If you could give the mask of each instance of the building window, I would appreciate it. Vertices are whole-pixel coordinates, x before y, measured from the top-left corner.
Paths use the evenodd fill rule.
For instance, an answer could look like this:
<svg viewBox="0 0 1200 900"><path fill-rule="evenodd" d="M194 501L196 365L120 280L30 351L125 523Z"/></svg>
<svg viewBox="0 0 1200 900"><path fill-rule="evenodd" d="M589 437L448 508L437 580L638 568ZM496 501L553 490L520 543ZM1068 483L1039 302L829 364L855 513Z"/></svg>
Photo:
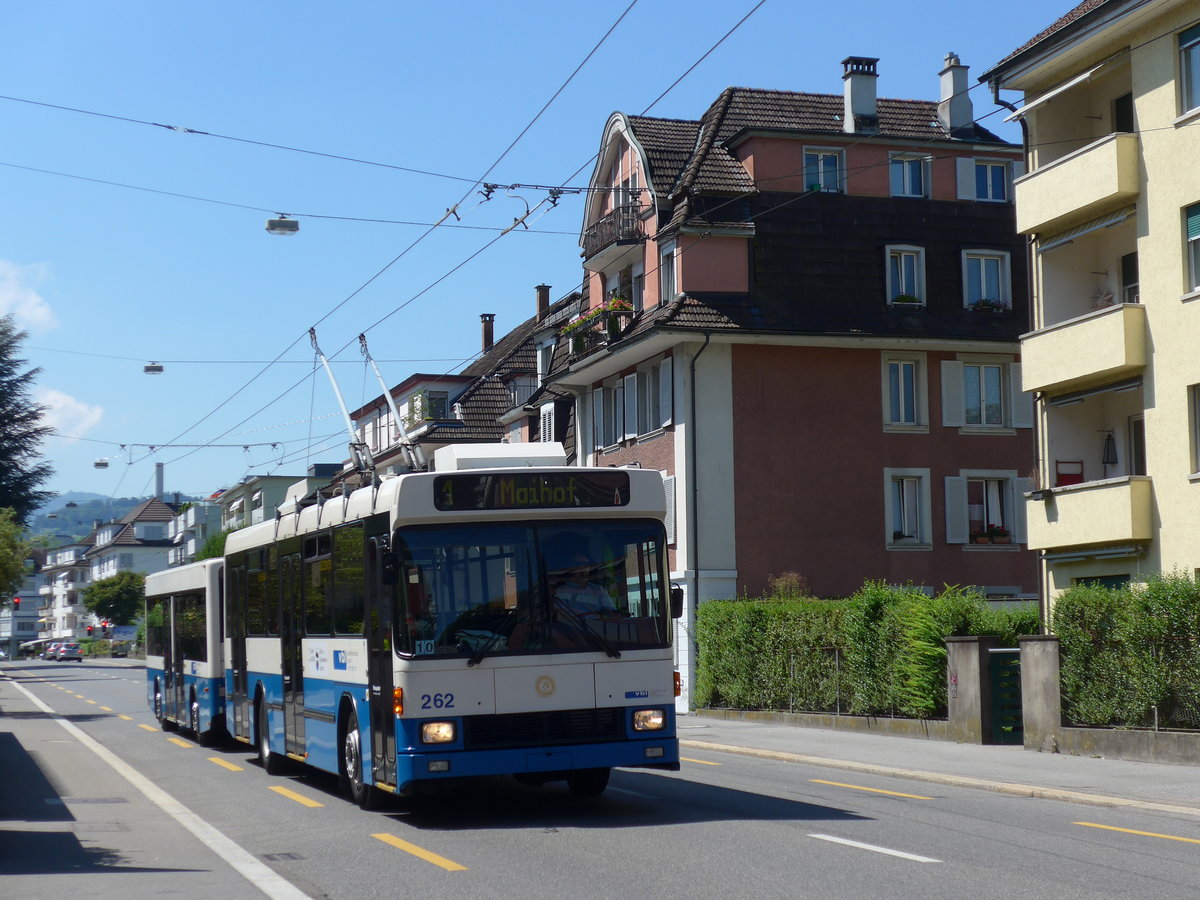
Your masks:
<svg viewBox="0 0 1200 900"><path fill-rule="evenodd" d="M1138 258L1137 251L1121 256L1121 301L1125 303L1140 303Z"/></svg>
<svg viewBox="0 0 1200 900"><path fill-rule="evenodd" d="M660 284L660 303L664 304L674 300L677 293L675 263L676 254L674 245L669 245L661 251L659 268Z"/></svg>
<svg viewBox="0 0 1200 900"><path fill-rule="evenodd" d="M636 375L626 377L626 396L633 392L636 396L637 434L642 435L653 433L671 424L672 382L671 360L667 359L654 362L639 369Z"/></svg>
<svg viewBox="0 0 1200 900"><path fill-rule="evenodd" d="M1008 198L1008 163L976 161L975 166L975 178L976 184L975 195L977 200L997 202L1006 202Z"/></svg>
<svg viewBox="0 0 1200 900"><path fill-rule="evenodd" d="M964 305L969 308L984 309L1007 309L1011 307L1009 272L1009 253L994 251L967 251L963 253Z"/></svg>
<svg viewBox="0 0 1200 900"><path fill-rule="evenodd" d="M1200 106L1200 25L1195 25L1179 34L1181 94L1182 111L1186 112Z"/></svg>
<svg viewBox="0 0 1200 900"><path fill-rule="evenodd" d="M890 180L892 196L903 197L926 197L926 158L922 156L893 156L890 161Z"/></svg>
<svg viewBox="0 0 1200 900"><path fill-rule="evenodd" d="M1004 417L1003 390L1003 366L994 364L963 364L964 425L1003 426L1005 421Z"/></svg>
<svg viewBox="0 0 1200 900"><path fill-rule="evenodd" d="M1200 473L1200 384L1192 384L1188 389L1189 428L1191 445L1191 468L1193 473Z"/></svg>
<svg viewBox="0 0 1200 900"><path fill-rule="evenodd" d="M1200 288L1200 204L1196 204L1186 208L1185 213L1185 221L1187 244L1187 251L1189 274L1189 289L1195 289Z"/></svg>
<svg viewBox="0 0 1200 900"><path fill-rule="evenodd" d="M1134 111L1133 94L1130 92L1115 98L1112 105L1112 116L1113 132L1120 133L1136 133Z"/></svg>
<svg viewBox="0 0 1200 900"><path fill-rule="evenodd" d="M1143 414L1138 414L1130 417L1128 421L1128 439L1129 443L1128 460L1128 475L1147 475L1146 456L1145 419Z"/></svg>
<svg viewBox="0 0 1200 900"><path fill-rule="evenodd" d="M839 192L841 188L841 150L805 150L804 155L804 169L805 185L809 191Z"/></svg>
<svg viewBox="0 0 1200 900"><path fill-rule="evenodd" d="M930 541L929 469L885 469L885 509L887 533L887 543L890 547L927 546Z"/></svg>
<svg viewBox="0 0 1200 900"><path fill-rule="evenodd" d="M925 292L924 249L912 246L888 246L887 251L887 292L888 302L892 304L924 304Z"/></svg>
<svg viewBox="0 0 1200 900"><path fill-rule="evenodd" d="M927 431L927 384L925 374L925 354L914 354L898 355L884 353L883 358L883 423L885 431Z"/></svg>
<svg viewBox="0 0 1200 900"><path fill-rule="evenodd" d="M1033 412L1032 396L1022 390L1020 363L1008 362L1001 357L981 356L955 360L942 360L941 366L942 424L947 427L957 427L978 430L989 430L997 428L1032 428Z"/></svg>
<svg viewBox="0 0 1200 900"><path fill-rule="evenodd" d="M602 449L616 445L624 439L626 415L624 381L618 378L615 383L593 390L593 441L595 449Z"/></svg>
<svg viewBox="0 0 1200 900"><path fill-rule="evenodd" d="M637 312L643 311L644 305L644 266L640 263L632 267L630 298L633 308Z"/></svg>
<svg viewBox="0 0 1200 900"><path fill-rule="evenodd" d="M959 476L950 476L945 479L946 542L953 544L1016 544L1025 542L1024 493L1032 488L1029 480L1018 478L1016 472L1011 470L962 470Z"/></svg>

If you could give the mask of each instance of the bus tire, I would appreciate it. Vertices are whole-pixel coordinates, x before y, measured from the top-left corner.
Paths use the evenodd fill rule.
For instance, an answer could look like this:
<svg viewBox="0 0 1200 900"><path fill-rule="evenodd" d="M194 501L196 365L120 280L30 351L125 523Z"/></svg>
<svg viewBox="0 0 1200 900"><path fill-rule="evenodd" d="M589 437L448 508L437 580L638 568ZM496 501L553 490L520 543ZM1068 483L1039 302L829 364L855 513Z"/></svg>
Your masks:
<svg viewBox="0 0 1200 900"><path fill-rule="evenodd" d="M202 747L208 747L212 745L212 731L201 731L200 722L200 707L198 701L193 693L191 697L189 708L189 725L194 740Z"/></svg>
<svg viewBox="0 0 1200 900"><path fill-rule="evenodd" d="M567 777L567 784L570 794L575 797L584 798L596 797L603 793L607 786L610 778L611 768L599 768L572 770Z"/></svg>
<svg viewBox="0 0 1200 900"><path fill-rule="evenodd" d="M340 770L341 781L351 800L366 811L376 808L378 801L378 790L365 782L361 737L355 713L351 709L346 720L342 748L342 756Z"/></svg>
<svg viewBox="0 0 1200 900"><path fill-rule="evenodd" d="M256 708L256 744L260 764L268 775L277 775L282 773L284 759L270 749L270 739L265 699L260 696Z"/></svg>

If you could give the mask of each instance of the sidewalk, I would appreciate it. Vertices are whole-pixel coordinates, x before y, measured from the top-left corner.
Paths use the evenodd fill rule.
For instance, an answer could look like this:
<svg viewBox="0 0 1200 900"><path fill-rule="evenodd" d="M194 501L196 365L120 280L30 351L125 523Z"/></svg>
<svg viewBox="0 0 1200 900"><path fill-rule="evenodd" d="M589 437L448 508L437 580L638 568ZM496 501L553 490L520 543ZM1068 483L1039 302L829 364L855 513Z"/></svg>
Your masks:
<svg viewBox="0 0 1200 900"><path fill-rule="evenodd" d="M884 776L914 778L922 781L1101 806L1132 806L1180 815L1200 816L1200 774L1196 767L1040 753L1009 746L987 746L791 726L709 717L701 713L678 717L682 754L701 750L747 754Z"/></svg>

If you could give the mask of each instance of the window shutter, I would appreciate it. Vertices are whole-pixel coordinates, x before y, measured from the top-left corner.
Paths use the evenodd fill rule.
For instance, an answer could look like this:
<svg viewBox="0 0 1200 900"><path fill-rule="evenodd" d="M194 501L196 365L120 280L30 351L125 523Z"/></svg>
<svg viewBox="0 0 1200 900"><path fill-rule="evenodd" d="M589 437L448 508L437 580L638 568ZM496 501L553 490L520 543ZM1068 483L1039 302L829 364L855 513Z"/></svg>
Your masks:
<svg viewBox="0 0 1200 900"><path fill-rule="evenodd" d="M598 449L604 446L604 389L599 389L592 390L593 448Z"/></svg>
<svg viewBox="0 0 1200 900"><path fill-rule="evenodd" d="M661 427L666 427L672 424L673 420L673 358L666 358L660 364L659 397L660 421Z"/></svg>
<svg viewBox="0 0 1200 900"><path fill-rule="evenodd" d="M947 476L945 480L945 498L946 542L952 544L964 544L968 542L967 499L967 479L963 477Z"/></svg>
<svg viewBox="0 0 1200 900"><path fill-rule="evenodd" d="M637 378L636 373L624 376L625 409L624 414L624 438L629 439L637 438L638 427Z"/></svg>
<svg viewBox="0 0 1200 900"><path fill-rule="evenodd" d="M553 442L555 438L555 407L553 401L542 405L541 410L540 423L540 442Z"/></svg>
<svg viewBox="0 0 1200 900"><path fill-rule="evenodd" d="M666 500L665 506L666 512L665 525L668 544L676 544L676 512L675 489L675 477L663 474L663 482Z"/></svg>
<svg viewBox="0 0 1200 900"><path fill-rule="evenodd" d="M1189 241L1200 237L1200 203L1186 208L1186 236Z"/></svg>
<svg viewBox="0 0 1200 900"><path fill-rule="evenodd" d="M956 162L957 194L958 199L967 200L977 200L975 165L975 160L971 158L957 158Z"/></svg>
<svg viewBox="0 0 1200 900"><path fill-rule="evenodd" d="M1032 394L1022 390L1021 375L1021 364L1013 363L1008 366L1010 402L1010 407L1012 411L1012 428L1033 428L1033 401Z"/></svg>
<svg viewBox="0 0 1200 900"><path fill-rule="evenodd" d="M1027 505L1035 501L1026 501L1024 494L1034 489L1033 480L1026 478L1019 478L1014 480L1014 496L1012 506L1013 511L1012 532L1012 542L1022 544L1027 543Z"/></svg>
<svg viewBox="0 0 1200 900"><path fill-rule="evenodd" d="M962 368L962 362L943 360L941 366L942 424L947 427L960 427L964 425L964 398Z"/></svg>

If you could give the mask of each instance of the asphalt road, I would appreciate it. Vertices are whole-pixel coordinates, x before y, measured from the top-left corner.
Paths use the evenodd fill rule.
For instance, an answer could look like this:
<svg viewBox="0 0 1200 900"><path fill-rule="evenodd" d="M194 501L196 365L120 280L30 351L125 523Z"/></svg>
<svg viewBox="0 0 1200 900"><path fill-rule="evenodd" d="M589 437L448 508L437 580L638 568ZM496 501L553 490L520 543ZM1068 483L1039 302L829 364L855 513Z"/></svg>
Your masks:
<svg viewBox="0 0 1200 900"><path fill-rule="evenodd" d="M157 895L244 897L319 897L408 896L471 898L812 897L831 898L1194 897L1200 890L1200 817L1134 808L1099 808L688 746L681 773L617 771L604 797L577 801L561 787L528 788L505 778L475 782L436 798L400 801L380 812L363 812L338 795L336 779L298 767L282 777L267 777L246 745L202 749L182 733L162 733L146 708L143 670L87 664L8 663L0 680L0 871L4 897L61 896L77 890L99 898Z"/></svg>

